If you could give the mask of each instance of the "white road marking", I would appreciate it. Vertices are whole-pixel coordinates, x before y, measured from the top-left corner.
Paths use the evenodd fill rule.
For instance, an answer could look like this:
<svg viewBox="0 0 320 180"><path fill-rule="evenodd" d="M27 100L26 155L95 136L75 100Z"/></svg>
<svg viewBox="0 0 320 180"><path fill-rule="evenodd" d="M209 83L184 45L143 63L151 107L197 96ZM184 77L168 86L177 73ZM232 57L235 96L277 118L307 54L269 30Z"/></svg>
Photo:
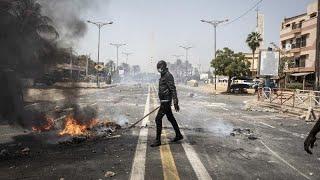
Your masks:
<svg viewBox="0 0 320 180"><path fill-rule="evenodd" d="M228 111L229 109L226 108L227 105L224 103L212 103L206 106L211 107L218 107L224 110Z"/></svg>
<svg viewBox="0 0 320 180"><path fill-rule="evenodd" d="M278 131L290 134L296 137L298 137L303 139L307 136L305 134L301 134L289 131L285 129L281 128L279 128L275 127L263 122L259 122L257 123L262 124L271 128L277 129ZM257 122L251 123L248 121L246 121L242 119L236 119L243 122L245 122L254 126L255 126L264 127L255 123ZM248 118L251 119L253 118Z"/></svg>
<svg viewBox="0 0 320 180"><path fill-rule="evenodd" d="M310 177L309 177L305 174L303 173L288 162L284 159L278 154L270 148L261 140L260 139L261 144L265 146L273 155L284 163L291 168L297 172L302 176L307 179L310 179Z"/></svg>
<svg viewBox="0 0 320 180"><path fill-rule="evenodd" d="M24 106L24 108L26 108L37 105L40 103L36 102L38 103L34 103Z"/></svg>
<svg viewBox="0 0 320 180"><path fill-rule="evenodd" d="M184 139L181 144L192 167L196 175L199 180L212 180L211 176L210 175L201 161L198 155L194 149L190 144L186 142L187 140L187 138L184 132L181 130L182 126L178 123L180 128L180 130L184 137ZM182 116L181 114L178 115Z"/></svg>
<svg viewBox="0 0 320 180"><path fill-rule="evenodd" d="M132 166L131 171L130 180L144 180L145 176L145 168L146 158L147 142L148 132L148 128L143 128L140 130L139 137L135 153L135 155ZM148 87L148 94L145 107L144 115L148 114L149 113L150 97L150 84ZM147 123L149 123L149 116L147 116L142 122L142 126L145 127L146 127Z"/></svg>
<svg viewBox="0 0 320 180"><path fill-rule="evenodd" d="M89 106L93 106L97 104L97 102L93 103Z"/></svg>
<svg viewBox="0 0 320 180"><path fill-rule="evenodd" d="M269 127L272 128L276 128L273 126L263 122L259 122L259 123Z"/></svg>
<svg viewBox="0 0 320 180"><path fill-rule="evenodd" d="M60 117L53 120L55 122L59 121L67 117L65 116L67 115L64 115Z"/></svg>
<svg viewBox="0 0 320 180"><path fill-rule="evenodd" d="M185 141L182 142L182 147L183 147L187 157L196 175L199 180L212 180L212 179L208 172L201 161L198 155L194 149L190 144L185 142L186 141L186 137L183 131L181 131L181 132L185 138Z"/></svg>

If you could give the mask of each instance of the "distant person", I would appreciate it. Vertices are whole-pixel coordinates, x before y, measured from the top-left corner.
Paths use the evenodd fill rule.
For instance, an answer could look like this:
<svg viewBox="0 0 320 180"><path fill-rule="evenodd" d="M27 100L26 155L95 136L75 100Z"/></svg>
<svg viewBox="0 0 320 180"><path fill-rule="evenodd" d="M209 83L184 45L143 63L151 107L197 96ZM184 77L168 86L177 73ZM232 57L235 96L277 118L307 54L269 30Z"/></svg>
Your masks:
<svg viewBox="0 0 320 180"><path fill-rule="evenodd" d="M177 113L180 109L178 103L178 99L175 85L173 76L172 75L168 70L167 65L165 61L159 61L157 65L157 69L160 74L161 74L161 78L159 80L159 88L158 95L161 103L160 108L157 115L155 119L156 125L156 140L151 145L151 147L156 147L161 145L162 118L165 114L167 118L171 123L175 131L176 137L170 141L172 142L176 142L183 139L183 137L180 131L179 127L173 114L171 109L172 101L173 100L174 107Z"/></svg>
<svg viewBox="0 0 320 180"><path fill-rule="evenodd" d="M318 120L312 129L309 133L309 134L304 143L304 148L307 153L312 154L311 150L309 149L314 147L314 144L317 138L316 137L317 134L320 130L320 119L318 119Z"/></svg>

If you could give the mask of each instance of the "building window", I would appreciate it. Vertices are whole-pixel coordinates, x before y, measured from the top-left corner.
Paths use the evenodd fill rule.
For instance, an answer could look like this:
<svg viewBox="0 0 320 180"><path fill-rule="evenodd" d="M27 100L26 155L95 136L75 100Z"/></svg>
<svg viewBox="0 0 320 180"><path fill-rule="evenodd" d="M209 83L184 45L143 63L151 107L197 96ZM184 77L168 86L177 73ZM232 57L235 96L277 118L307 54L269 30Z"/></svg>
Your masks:
<svg viewBox="0 0 320 180"><path fill-rule="evenodd" d="M290 24L286 24L285 26L286 28L290 27Z"/></svg>
<svg viewBox="0 0 320 180"><path fill-rule="evenodd" d="M307 39L307 35L303 35L291 41L292 47L293 48L297 48L306 47Z"/></svg>
<svg viewBox="0 0 320 180"><path fill-rule="evenodd" d="M306 47L307 41L307 35L303 35L301 38L301 47Z"/></svg>
<svg viewBox="0 0 320 180"><path fill-rule="evenodd" d="M282 41L281 43L282 49L285 49L286 47L286 41Z"/></svg>
<svg viewBox="0 0 320 180"><path fill-rule="evenodd" d="M302 26L302 21L301 21L298 23L293 22L292 24L292 28L293 30L299 28L303 27Z"/></svg>
<svg viewBox="0 0 320 180"><path fill-rule="evenodd" d="M316 17L317 15L317 13L315 12L311 14L310 15L310 19Z"/></svg>
<svg viewBox="0 0 320 180"><path fill-rule="evenodd" d="M304 55L294 58L294 67L296 68L305 67L305 63L307 58L307 55Z"/></svg>

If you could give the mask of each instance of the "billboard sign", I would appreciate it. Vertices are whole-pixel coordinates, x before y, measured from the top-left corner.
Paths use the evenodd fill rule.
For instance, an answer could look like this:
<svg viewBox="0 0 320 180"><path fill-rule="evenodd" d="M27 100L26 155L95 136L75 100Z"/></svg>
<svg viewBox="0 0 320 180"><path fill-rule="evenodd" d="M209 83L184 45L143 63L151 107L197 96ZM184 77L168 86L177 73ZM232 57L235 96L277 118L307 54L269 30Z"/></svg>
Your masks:
<svg viewBox="0 0 320 180"><path fill-rule="evenodd" d="M278 51L260 50L259 67L259 75L262 76L278 76L279 66L280 52Z"/></svg>

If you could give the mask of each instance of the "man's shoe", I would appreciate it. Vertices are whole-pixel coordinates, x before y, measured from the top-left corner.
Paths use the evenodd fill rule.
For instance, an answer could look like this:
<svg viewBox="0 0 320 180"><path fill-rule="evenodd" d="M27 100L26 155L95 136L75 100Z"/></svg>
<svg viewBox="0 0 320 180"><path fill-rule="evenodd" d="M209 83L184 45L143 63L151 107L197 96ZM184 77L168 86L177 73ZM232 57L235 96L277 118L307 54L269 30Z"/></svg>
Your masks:
<svg viewBox="0 0 320 180"><path fill-rule="evenodd" d="M156 147L161 145L161 141L156 140L156 141L151 144L150 146L152 147Z"/></svg>
<svg viewBox="0 0 320 180"><path fill-rule="evenodd" d="M177 142L183 139L183 136L181 135L176 136L173 140L172 138L171 142Z"/></svg>

